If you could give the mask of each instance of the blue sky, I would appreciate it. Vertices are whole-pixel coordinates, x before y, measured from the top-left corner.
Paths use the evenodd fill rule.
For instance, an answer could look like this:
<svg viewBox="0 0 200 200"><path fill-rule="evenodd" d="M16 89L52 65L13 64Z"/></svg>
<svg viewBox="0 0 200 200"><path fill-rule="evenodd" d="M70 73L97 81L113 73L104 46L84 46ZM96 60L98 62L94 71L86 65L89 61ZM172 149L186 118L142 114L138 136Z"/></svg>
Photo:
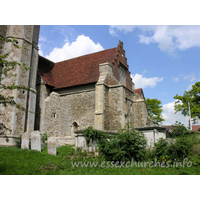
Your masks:
<svg viewBox="0 0 200 200"><path fill-rule="evenodd" d="M99 25L57 25L53 26L49 25L41 25L40 30L39 46L41 55L55 62L103 50L116 47L120 39L123 42L129 68L134 82L137 88L142 87L146 98L156 98L162 101L163 109L163 116L165 120L164 124L174 124L176 120L188 125L188 118L184 117L180 114L174 114L174 101L173 97L177 94L183 95L184 91L190 89L192 84L200 80L200 26L169 26L165 25L161 26L139 26L123 25L119 26Z"/></svg>

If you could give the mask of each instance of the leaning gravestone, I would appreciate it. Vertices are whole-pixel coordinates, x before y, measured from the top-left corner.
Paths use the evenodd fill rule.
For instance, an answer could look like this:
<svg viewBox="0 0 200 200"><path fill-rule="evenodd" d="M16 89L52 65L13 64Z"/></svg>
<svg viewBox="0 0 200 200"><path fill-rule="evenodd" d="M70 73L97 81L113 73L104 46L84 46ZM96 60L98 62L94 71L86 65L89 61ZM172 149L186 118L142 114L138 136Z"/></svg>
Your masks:
<svg viewBox="0 0 200 200"><path fill-rule="evenodd" d="M21 148L24 149L29 149L29 135L26 131L22 136Z"/></svg>
<svg viewBox="0 0 200 200"><path fill-rule="evenodd" d="M31 149L34 150L41 151L41 136L39 131L35 131L31 133Z"/></svg>
<svg viewBox="0 0 200 200"><path fill-rule="evenodd" d="M50 137L49 137L47 141L48 153L48 154L55 155L56 157L57 153L56 144L56 140L54 138Z"/></svg>

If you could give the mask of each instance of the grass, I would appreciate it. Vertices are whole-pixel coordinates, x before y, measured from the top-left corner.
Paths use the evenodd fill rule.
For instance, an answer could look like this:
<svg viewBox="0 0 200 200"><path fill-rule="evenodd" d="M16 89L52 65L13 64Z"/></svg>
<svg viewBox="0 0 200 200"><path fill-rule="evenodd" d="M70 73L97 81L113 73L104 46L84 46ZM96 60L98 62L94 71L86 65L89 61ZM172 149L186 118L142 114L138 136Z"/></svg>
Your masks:
<svg viewBox="0 0 200 200"><path fill-rule="evenodd" d="M13 147L0 147L0 174L3 175L195 175L200 174L200 164L196 161L196 165L192 165L191 167L185 167L167 168L155 167L151 168L149 167L143 168L134 166L129 168L101 167L72 167L71 162L85 161L86 162L96 162L100 163L104 161L102 157L96 158L86 157L85 154L80 152L76 153L72 146L64 146L57 149L58 154L57 156L49 155L46 148L41 152L36 151L32 150L21 149ZM199 154L195 154L196 155L191 159L195 160L199 159Z"/></svg>

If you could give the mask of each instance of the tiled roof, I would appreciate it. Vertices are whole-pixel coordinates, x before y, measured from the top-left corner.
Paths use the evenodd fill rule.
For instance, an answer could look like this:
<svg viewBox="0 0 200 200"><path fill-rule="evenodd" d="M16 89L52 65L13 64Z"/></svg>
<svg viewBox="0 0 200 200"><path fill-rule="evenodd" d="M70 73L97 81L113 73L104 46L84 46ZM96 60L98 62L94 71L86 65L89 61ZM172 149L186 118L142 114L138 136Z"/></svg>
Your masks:
<svg viewBox="0 0 200 200"><path fill-rule="evenodd" d="M38 67L38 71L40 75L46 83L47 84L51 86L54 86L53 78L53 74L51 72L53 68L54 64L53 62L43 57L39 56Z"/></svg>
<svg viewBox="0 0 200 200"><path fill-rule="evenodd" d="M200 125L192 125L192 129L193 131L197 131L200 130Z"/></svg>
<svg viewBox="0 0 200 200"><path fill-rule="evenodd" d="M142 91L142 88L139 88L134 90L140 95Z"/></svg>
<svg viewBox="0 0 200 200"><path fill-rule="evenodd" d="M55 89L85 84L96 82L98 81L99 73L99 64L107 62L110 62L114 57L116 52L116 48L114 48L90 54L76 58L56 63L55 63L54 67L52 71L54 78L54 83Z"/></svg>
<svg viewBox="0 0 200 200"><path fill-rule="evenodd" d="M112 65L113 69L113 74L119 82L119 69L118 65L123 64L127 69L127 82L126 84L129 89L132 89L132 80L130 77L130 73L128 70L127 60L125 56L125 52L123 49L123 44L120 40L120 42L116 48L109 49L94 53L67 60L58 63L54 63L40 56L39 58L38 71L41 76L46 83L47 84L54 87L54 89L58 89L68 87L75 86L97 82L99 77L99 64L108 62Z"/></svg>

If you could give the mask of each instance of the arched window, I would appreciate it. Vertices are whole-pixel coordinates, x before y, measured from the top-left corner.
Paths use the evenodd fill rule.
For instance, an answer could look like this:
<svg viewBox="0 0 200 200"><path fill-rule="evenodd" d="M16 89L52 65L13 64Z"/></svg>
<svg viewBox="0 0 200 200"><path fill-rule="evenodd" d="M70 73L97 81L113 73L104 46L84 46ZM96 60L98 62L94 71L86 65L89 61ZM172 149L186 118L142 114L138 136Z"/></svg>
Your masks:
<svg viewBox="0 0 200 200"><path fill-rule="evenodd" d="M78 126L77 122L73 122L71 128L71 137L75 137L75 133L74 133L77 129L78 131Z"/></svg>

